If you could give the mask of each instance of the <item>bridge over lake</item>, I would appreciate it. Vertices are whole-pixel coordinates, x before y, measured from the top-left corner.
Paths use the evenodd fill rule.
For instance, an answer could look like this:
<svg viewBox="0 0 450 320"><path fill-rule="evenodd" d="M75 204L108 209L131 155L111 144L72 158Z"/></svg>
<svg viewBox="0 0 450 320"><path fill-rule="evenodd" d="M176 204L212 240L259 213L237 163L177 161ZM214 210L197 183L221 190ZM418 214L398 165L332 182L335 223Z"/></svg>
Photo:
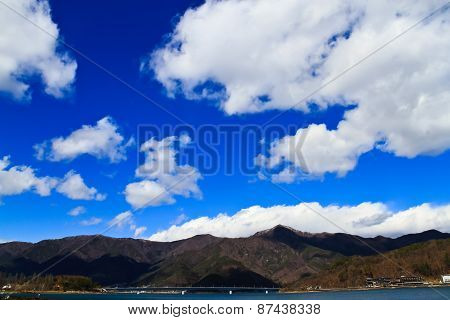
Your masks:
<svg viewBox="0 0 450 320"><path fill-rule="evenodd" d="M232 294L233 293L243 292L256 293L254 292L271 293L278 292L281 288L267 287L238 287L240 286L232 287L209 287L203 286L205 287L111 287L103 288L102 291L107 292L119 292L146 293L167 292L190 293L213 292L228 293Z"/></svg>

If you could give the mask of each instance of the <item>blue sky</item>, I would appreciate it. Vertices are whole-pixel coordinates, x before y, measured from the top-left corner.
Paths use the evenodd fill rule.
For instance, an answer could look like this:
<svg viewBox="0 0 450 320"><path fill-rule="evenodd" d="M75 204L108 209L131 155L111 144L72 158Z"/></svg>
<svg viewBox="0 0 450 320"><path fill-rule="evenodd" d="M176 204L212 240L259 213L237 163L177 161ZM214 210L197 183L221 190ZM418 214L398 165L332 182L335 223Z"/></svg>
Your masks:
<svg viewBox="0 0 450 320"><path fill-rule="evenodd" d="M38 241L42 239L103 232L114 217L133 208L123 194L127 185L140 180L135 176L138 160L137 144L126 149L126 160L114 163L107 158L84 154L60 161L40 160L35 157L34 145L59 137L67 137L84 125L95 126L100 119L109 116L125 142L132 137L138 139L138 125L179 125L179 120L153 104L70 49L60 46L56 54L66 53L76 64L76 74L69 91L62 97L55 97L45 92L45 84L38 74L21 74L21 80L30 85L28 98L13 98L10 91L0 86L0 157L10 156L11 165L24 165L34 169L36 176L63 177L72 169L82 176L86 185L108 196L103 201L71 199L56 191L43 197L29 189L14 195L0 195L0 240ZM276 90L259 91L254 95L271 97L256 112L243 97L244 102L232 104L226 97L215 98L189 97L190 80L203 81L209 76L170 69L179 63L167 43L177 37L169 34L179 27L180 20L185 21L187 32L192 32L189 17L183 18L188 8L197 8L193 15L221 14L221 8L211 3L207 11L202 1L131 1L126 3L110 2L50 1L51 19L58 26L60 38L159 104L195 129L203 125L262 125L284 110L295 107L270 123L290 130L288 136L295 136L297 130L313 125L326 125L326 132L338 132L339 123L352 118L349 112L365 107L365 93L363 89L338 85L326 92L327 96L348 95L349 99L337 103L316 101L318 106L307 112L280 98ZM399 146L394 138L400 134L393 129L379 126L375 131L384 133L382 138L358 143L358 151L345 158L357 159L341 176L333 166L317 167L317 175L311 179L298 179L293 183L279 183L281 190L270 181L237 172L227 176L222 165L214 175L205 174L197 168L202 178L195 182L201 191L201 197L176 195L172 203L134 209L132 221L125 226L108 230L106 235L130 237L138 226L148 228L138 236L147 237L167 229L182 215L186 222L201 217L215 217L222 212L231 216L243 209L254 206L269 207L281 205L294 206L301 202L319 202L322 208L332 205L353 207L366 202L383 204L389 215L429 203L442 209L447 217L450 152L446 140L429 150L424 147L428 142L421 134L430 134L404 129L418 143L406 149L403 135ZM226 61L212 59L209 67L210 77L218 81L215 85L203 84L204 88L217 93L224 89L232 93L236 79L247 79L239 74L229 76L223 69L211 67ZM148 67L150 53L159 51L169 53L169 58L159 63L159 72ZM176 89L173 98L168 95L167 73L186 89ZM450 112L448 105L433 113L436 118L448 118ZM378 75L363 68L352 72L377 79ZM68 211L83 205L85 212L76 217L68 215ZM344 47L346 39L341 39L337 49L330 49L330 55L338 50L352 50L352 46ZM436 141L448 133L444 123L442 129L430 138ZM224 145L230 141L221 141L218 149L221 160L226 157ZM396 8L384 8L378 12L371 8L363 8L373 16ZM301 89L293 88L295 97L303 97L302 90L310 85L304 82ZM95 218L101 219L100 223L88 227L81 222ZM336 35L349 27L344 23L334 26ZM418 6L414 13L418 17L431 10ZM312 229L300 220L293 225L299 229ZM185 54L197 52L189 46L189 36L185 43ZM268 87L267 82L251 83L252 87ZM407 72L415 68L415 64L409 64L400 71ZM4 15L15 15L5 7L0 6ZM355 136L367 135L367 131L352 131ZM394 90L387 94L394 102L397 98ZM274 217L268 211L265 226ZM242 158L235 157L231 160L238 166ZM5 59L4 48L0 48L0 60ZM367 127L380 120L375 115ZM430 90L428 97L441 94ZM274 78L279 77L279 70L273 70ZM259 39L265 46L270 39ZM448 82L449 74L444 72L443 78ZM319 224L314 229L329 229ZM256 154L241 155L253 159ZM203 69L193 61L193 68ZM232 49L223 56L236 53ZM253 49L261 44L252 42ZM21 18L21 24L30 24ZM319 40L322 34L313 35ZM198 143L194 138L191 145ZM141 71L142 63L146 72Z"/></svg>

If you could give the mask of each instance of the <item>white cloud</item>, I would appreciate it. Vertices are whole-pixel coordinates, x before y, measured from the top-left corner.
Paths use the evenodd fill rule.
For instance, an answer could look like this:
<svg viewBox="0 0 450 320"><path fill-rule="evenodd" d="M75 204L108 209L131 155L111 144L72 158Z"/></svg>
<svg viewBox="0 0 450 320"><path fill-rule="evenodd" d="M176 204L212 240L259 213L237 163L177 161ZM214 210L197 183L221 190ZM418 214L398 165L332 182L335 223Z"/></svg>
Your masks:
<svg viewBox="0 0 450 320"><path fill-rule="evenodd" d="M275 183L292 183L296 181L297 179L301 174L296 168L296 167L291 165L286 167L278 173L272 175L271 180ZM258 178L261 180L266 180L267 176L259 172Z"/></svg>
<svg viewBox="0 0 450 320"><path fill-rule="evenodd" d="M115 216L108 224L111 227L116 227L121 228L125 226L126 225L132 225L133 223L133 215L131 211L125 211Z"/></svg>
<svg viewBox="0 0 450 320"><path fill-rule="evenodd" d="M84 220L83 220L79 223L83 226L91 226L96 225L102 222L102 219L95 217L91 217L91 218Z"/></svg>
<svg viewBox="0 0 450 320"><path fill-rule="evenodd" d="M171 222L172 225L178 225L188 220L188 216L186 214L182 213L180 214L172 221Z"/></svg>
<svg viewBox="0 0 450 320"><path fill-rule="evenodd" d="M28 166L14 166L10 167L10 156L5 156L0 159L0 197L5 196L17 195L31 190L41 196L49 196L52 189L57 185L57 179L50 177L40 177L36 176L35 170Z"/></svg>
<svg viewBox="0 0 450 320"><path fill-rule="evenodd" d="M141 227L137 227L134 232L134 238L137 238L141 236L147 229L147 227L143 226Z"/></svg>
<svg viewBox="0 0 450 320"><path fill-rule="evenodd" d="M105 199L106 195L100 193L93 187L86 186L82 177L74 171L69 171L63 179L48 176L40 177L36 176L36 170L28 166L23 165L19 166L11 166L9 155L0 159L0 201L2 196L9 196L18 195L30 191L34 192L41 196L49 196L53 189L67 197L74 200L94 200L101 201ZM81 213L83 207L78 207L69 212L72 216L77 212Z"/></svg>
<svg viewBox="0 0 450 320"><path fill-rule="evenodd" d="M72 209L68 212L68 215L73 216L73 217L78 216L82 214L86 213L86 208L82 206L78 206Z"/></svg>
<svg viewBox="0 0 450 320"><path fill-rule="evenodd" d="M8 92L16 98L22 98L30 94L27 77L34 75L39 75L45 87L45 92L56 97L62 97L70 88L74 80L77 67L76 62L60 49L56 40L23 18L2 5L0 12L0 21L2 21L2 27L0 31L0 91ZM28 0L3 0L6 4L22 14L29 20L38 25L52 35L59 37L59 31L57 26L52 20L48 1Z"/></svg>
<svg viewBox="0 0 450 320"><path fill-rule="evenodd" d="M316 202L302 203L292 206L280 206L266 207L254 206L240 211L232 215L220 214L214 217L202 217L191 220L179 226L172 225L169 229L155 233L149 239L155 241L173 241L187 238L201 234L209 234L220 237L247 237L259 231L268 229L280 224L302 231L315 233L326 232L334 233L343 231L319 215L319 213L349 233L364 236L375 236L379 235L396 236L404 234L421 232L426 230L435 229L445 232L450 232L450 205L434 206L427 203L401 211L392 211L385 204L365 202L355 206L339 206L333 205L323 206Z"/></svg>
<svg viewBox="0 0 450 320"><path fill-rule="evenodd" d="M190 138L185 135L180 137L170 136L159 141L154 138L152 138L141 145L140 151L145 153L145 162L136 171L136 177L143 180L137 182L131 183L126 186L125 192L126 200L135 208L142 208L150 206L158 206L164 204L170 204L175 202L174 196L193 197L201 198L202 194L196 182L202 177L197 169L188 165L178 165L176 159L177 152L173 143L179 141L181 147L190 142Z"/></svg>
<svg viewBox="0 0 450 320"><path fill-rule="evenodd" d="M126 201L134 207L137 208L141 208L149 206L158 206L164 204L170 204L175 202L175 201L168 191L167 193L165 188L156 182L152 181L145 180L143 181L128 184L125 189Z"/></svg>
<svg viewBox="0 0 450 320"><path fill-rule="evenodd" d="M131 138L128 142L124 143L124 137L119 133L119 129L111 117L104 117L93 126L88 125L84 125L79 129L74 131L68 136L55 138L50 141L45 141L34 146L36 158L41 160L45 158L52 161L71 160L83 154L88 154L97 158L107 158L112 162L118 162L126 159L126 149L134 143L134 139Z"/></svg>
<svg viewBox="0 0 450 320"><path fill-rule="evenodd" d="M140 237L147 229L147 227L143 226L137 226L135 222L133 213L130 211L126 211L117 215L111 220L110 220L108 224L110 228L118 228L120 229L128 226L129 230L133 231L133 237L136 238Z"/></svg>
<svg viewBox="0 0 450 320"><path fill-rule="evenodd" d="M354 168L360 155L376 147L399 156L411 158L420 155L436 155L450 148L450 76L450 61L447 56L450 51L450 22L447 10L419 25L300 105L295 104L314 91L443 4L439 0L423 1L367 1L361 0L333 1L279 0L217 1L209 0L199 7L186 11L179 21L165 46L153 52L143 70L153 69L157 78L172 96L180 92L190 99L208 98L218 100L227 114L256 112L272 109L296 108L309 113L309 103L314 102L324 109L335 103L356 104L356 108L347 111L336 129L327 129L324 124L312 124L302 151L311 172L317 176L330 171L342 175ZM277 159L284 157L288 160L285 165L294 165L300 172L304 168L283 150L283 143L278 143L270 153ZM296 179L285 175L274 179L290 182ZM225 91L215 90L211 82L222 85Z"/></svg>
<svg viewBox="0 0 450 320"><path fill-rule="evenodd" d="M345 123L347 122L341 122L337 130L328 130L324 124L312 124L306 129L301 129L293 136L287 136L279 140L273 141L270 146L267 157L261 156L257 158L257 162L261 162L261 157L266 162L261 164L266 168L273 169L281 165L287 166L282 171L272 175L272 181L276 182L291 183L293 182L304 173L308 173L312 175L320 176L328 172L335 172L341 177L354 168L360 155L372 149L374 145L374 141L372 137L361 132L356 132Z"/></svg>
<svg viewBox="0 0 450 320"><path fill-rule="evenodd" d="M58 185L56 190L60 193L71 199L76 200L92 200L103 201L106 197L106 195L99 193L96 188L92 187L88 187L85 183L83 178L79 174L74 171L69 171Z"/></svg>

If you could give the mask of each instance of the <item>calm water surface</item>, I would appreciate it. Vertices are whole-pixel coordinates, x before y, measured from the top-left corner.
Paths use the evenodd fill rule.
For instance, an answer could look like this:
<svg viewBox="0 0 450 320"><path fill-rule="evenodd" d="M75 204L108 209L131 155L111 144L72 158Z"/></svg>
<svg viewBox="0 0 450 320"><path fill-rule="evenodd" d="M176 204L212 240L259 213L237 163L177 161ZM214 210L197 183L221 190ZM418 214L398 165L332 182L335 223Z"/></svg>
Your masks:
<svg viewBox="0 0 450 320"><path fill-rule="evenodd" d="M123 293L91 294L75 294L67 293L63 294L55 293L38 294L30 293L16 294L10 295L10 298L32 298L62 300L161 300L225 300L233 299L238 300L242 299L247 300L309 300L390 300L441 300L450 299L450 287L441 287L439 288L401 288L389 289L367 290L345 291L318 292L298 293L268 293L270 294L256 293L216 294L188 294L184 295L178 294L151 294L143 293L139 294Z"/></svg>

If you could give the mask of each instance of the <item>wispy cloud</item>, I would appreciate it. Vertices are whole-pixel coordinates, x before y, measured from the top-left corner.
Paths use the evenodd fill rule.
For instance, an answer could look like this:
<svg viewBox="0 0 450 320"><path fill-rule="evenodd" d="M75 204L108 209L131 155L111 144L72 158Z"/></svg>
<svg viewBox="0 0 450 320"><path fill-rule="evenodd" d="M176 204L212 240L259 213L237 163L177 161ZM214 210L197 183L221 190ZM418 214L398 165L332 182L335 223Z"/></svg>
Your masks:
<svg viewBox="0 0 450 320"><path fill-rule="evenodd" d="M121 228L125 226L125 225L129 225L133 223L133 215L131 211L126 211L116 215L113 219L108 222L108 225L111 227L116 227Z"/></svg>
<svg viewBox="0 0 450 320"><path fill-rule="evenodd" d="M95 217L91 217L91 218L84 220L83 220L79 223L83 226L91 226L96 225L102 222L102 219Z"/></svg>
<svg viewBox="0 0 450 320"><path fill-rule="evenodd" d="M86 208L82 206L77 206L79 207L76 207L72 209L68 212L68 215L73 216L73 217L78 216L85 213L86 212Z"/></svg>
<svg viewBox="0 0 450 320"><path fill-rule="evenodd" d="M143 226L141 227L137 227L134 232L134 237L137 238L141 236L147 229L147 227Z"/></svg>
<svg viewBox="0 0 450 320"><path fill-rule="evenodd" d="M188 216L186 214L182 213L179 215L178 215L175 219L170 222L170 224L174 225L178 225L188 220Z"/></svg>

